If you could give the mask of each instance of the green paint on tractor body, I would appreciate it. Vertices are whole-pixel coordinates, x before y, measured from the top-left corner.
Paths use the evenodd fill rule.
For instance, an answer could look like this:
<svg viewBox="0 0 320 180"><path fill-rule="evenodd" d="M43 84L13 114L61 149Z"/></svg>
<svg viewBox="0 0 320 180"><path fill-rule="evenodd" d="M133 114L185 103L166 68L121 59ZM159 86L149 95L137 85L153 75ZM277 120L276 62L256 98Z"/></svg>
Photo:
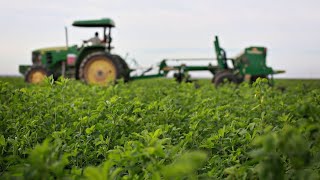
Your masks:
<svg viewBox="0 0 320 180"><path fill-rule="evenodd" d="M34 64L37 64L38 63L43 65L49 68L50 69L55 67L55 66L63 61L66 61L67 57L68 54L70 53L78 55L79 51L78 53L77 47L75 44L74 46L66 47L62 47L44 48L32 51L32 60Z"/></svg>

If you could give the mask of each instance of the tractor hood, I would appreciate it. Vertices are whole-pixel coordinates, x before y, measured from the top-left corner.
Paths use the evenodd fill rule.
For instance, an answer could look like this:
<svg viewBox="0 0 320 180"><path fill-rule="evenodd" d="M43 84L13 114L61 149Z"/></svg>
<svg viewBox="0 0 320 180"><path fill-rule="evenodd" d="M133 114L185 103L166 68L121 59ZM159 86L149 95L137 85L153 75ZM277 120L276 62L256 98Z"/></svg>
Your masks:
<svg viewBox="0 0 320 180"><path fill-rule="evenodd" d="M49 52L56 51L54 52L66 51L67 49L67 47L65 46L62 46L58 47L52 47L37 49L32 52L39 52L40 54L44 54L45 52Z"/></svg>

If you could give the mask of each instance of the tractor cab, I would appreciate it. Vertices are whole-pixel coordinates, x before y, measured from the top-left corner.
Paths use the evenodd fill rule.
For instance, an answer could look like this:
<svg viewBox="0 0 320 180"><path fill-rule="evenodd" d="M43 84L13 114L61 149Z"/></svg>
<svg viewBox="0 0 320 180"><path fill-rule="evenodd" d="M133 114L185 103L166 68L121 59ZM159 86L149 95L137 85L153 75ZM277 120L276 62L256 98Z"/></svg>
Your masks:
<svg viewBox="0 0 320 180"><path fill-rule="evenodd" d="M101 18L103 19L93 20L82 20L74 21L72 25L76 27L96 28L103 28L103 38L102 42L106 44L106 47L109 52L110 52L112 48L111 44L112 40L111 35L111 29L116 26L113 20L108 18Z"/></svg>

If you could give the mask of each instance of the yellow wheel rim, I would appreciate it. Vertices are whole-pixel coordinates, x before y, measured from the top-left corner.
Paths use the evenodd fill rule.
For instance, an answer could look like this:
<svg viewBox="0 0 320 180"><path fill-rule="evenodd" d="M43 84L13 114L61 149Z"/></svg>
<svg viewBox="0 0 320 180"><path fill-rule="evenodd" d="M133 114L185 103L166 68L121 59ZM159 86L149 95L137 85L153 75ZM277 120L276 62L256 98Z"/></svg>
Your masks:
<svg viewBox="0 0 320 180"><path fill-rule="evenodd" d="M43 81L46 76L45 72L41 71L33 71L35 72L31 73L30 78L30 82L34 84L37 84Z"/></svg>
<svg viewBox="0 0 320 180"><path fill-rule="evenodd" d="M102 59L97 59L93 60L86 66L85 71L85 78L87 82L87 83L91 84L104 85L108 85L108 84L116 79L116 68L112 62L108 59L106 59L100 58Z"/></svg>

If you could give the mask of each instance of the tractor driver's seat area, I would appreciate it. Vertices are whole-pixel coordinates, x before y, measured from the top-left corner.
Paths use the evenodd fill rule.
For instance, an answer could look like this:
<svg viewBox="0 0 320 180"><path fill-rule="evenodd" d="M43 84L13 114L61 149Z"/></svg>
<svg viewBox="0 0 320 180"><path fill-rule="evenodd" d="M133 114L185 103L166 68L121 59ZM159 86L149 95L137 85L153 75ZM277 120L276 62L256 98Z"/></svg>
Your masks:
<svg viewBox="0 0 320 180"><path fill-rule="evenodd" d="M111 40L112 42L111 34L111 30L114 26L115 28L115 24L113 20L109 18L101 18L103 19L95 20L86 20L74 21L72 25L76 27L94 28L103 28L103 40L106 48L110 51L114 47L111 47ZM108 33L107 35L107 31L108 29Z"/></svg>

